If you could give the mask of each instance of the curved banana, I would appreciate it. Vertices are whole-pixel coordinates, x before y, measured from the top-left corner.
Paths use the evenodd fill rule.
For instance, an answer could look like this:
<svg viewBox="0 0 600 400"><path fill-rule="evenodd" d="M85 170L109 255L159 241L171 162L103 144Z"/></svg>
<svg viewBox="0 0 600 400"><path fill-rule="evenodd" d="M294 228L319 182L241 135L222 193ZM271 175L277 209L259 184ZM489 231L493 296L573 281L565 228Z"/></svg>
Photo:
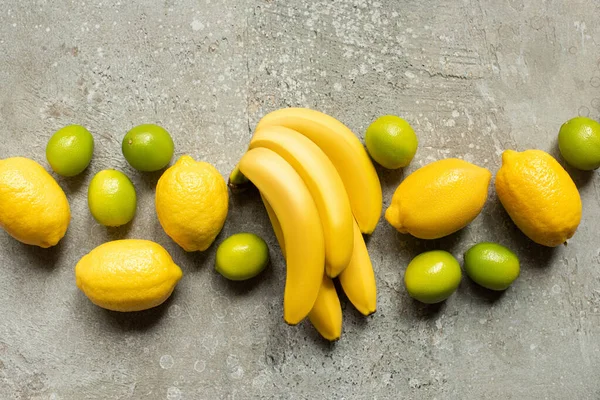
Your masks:
<svg viewBox="0 0 600 400"><path fill-rule="evenodd" d="M317 299L312 309L309 314L309 320L322 337L330 341L334 341L340 338L342 330L342 311L340 302L333 282L325 273L323 278Z"/></svg>
<svg viewBox="0 0 600 400"><path fill-rule="evenodd" d="M311 311L308 316L312 324L325 339L332 341L337 340L341 336L342 324L342 313L340 301L331 278L324 274L319 293ZM261 196L280 247L285 258L285 244L282 230L274 211L266 199L261 192Z"/></svg>
<svg viewBox="0 0 600 400"><path fill-rule="evenodd" d="M301 108L286 108L269 113L260 120L256 128L257 132L268 126L283 126L294 130L306 136L318 145L329 158L337 170L346 189L354 216L362 232L368 234L373 232L380 218L382 209L382 189L375 169L363 145L354 133L340 121L326 114L314 110Z"/></svg>
<svg viewBox="0 0 600 400"><path fill-rule="evenodd" d="M354 237L354 253L351 261L347 268L339 275L339 280L344 291L348 298L358 311L365 315L370 315L376 311L376 304L377 294L375 276L371 261L363 238L358 226L355 222Z"/></svg>
<svg viewBox="0 0 600 400"><path fill-rule="evenodd" d="M297 324L308 315L317 297L322 278L324 261L324 242L321 224L316 206L304 182L291 166L280 156L267 148L257 148L248 151L239 161L239 169L262 193L272 207L281 225L286 246L286 260L287 268L283 307L285 321L291 325Z"/></svg>
<svg viewBox="0 0 600 400"><path fill-rule="evenodd" d="M275 152L282 157L293 167L303 180L310 192L319 212L324 234L325 254L325 268L328 276L335 277L348 265L352 256L354 242L353 229L353 215L346 191L337 171L331 162L319 147L309 139L301 134L288 128L277 126L268 126L256 131L249 145L249 149L258 148L267 148Z"/></svg>

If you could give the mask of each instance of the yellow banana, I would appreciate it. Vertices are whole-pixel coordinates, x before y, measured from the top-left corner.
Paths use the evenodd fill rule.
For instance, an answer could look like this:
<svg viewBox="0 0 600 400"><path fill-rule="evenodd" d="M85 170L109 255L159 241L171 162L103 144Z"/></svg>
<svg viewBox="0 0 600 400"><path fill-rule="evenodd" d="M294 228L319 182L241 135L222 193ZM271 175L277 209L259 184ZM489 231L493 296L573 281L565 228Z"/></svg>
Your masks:
<svg viewBox="0 0 600 400"><path fill-rule="evenodd" d="M250 143L249 148L267 148L275 152L282 157L293 167L303 180L310 192L319 212L324 234L326 272L329 277L336 277L348 264L352 256L354 239L353 232L353 215L345 188L334 166L320 148L308 138L297 132L281 126L268 126L256 131Z"/></svg>
<svg viewBox="0 0 600 400"><path fill-rule="evenodd" d="M322 282L317 299L312 309L309 314L309 320L319 333L327 340L334 341L340 338L342 330L342 311L340 303L333 281L324 273Z"/></svg>
<svg viewBox="0 0 600 400"><path fill-rule="evenodd" d="M376 287L374 274L364 240L356 222L353 220L355 248L352 260L346 269L339 275L339 279L348 297L356 308L365 315L370 315L376 311ZM340 302L332 280L325 273L317 298L308 316L312 324L323 337L331 341L337 340L341 336L342 324L342 312ZM265 197L261 194L262 199L281 249L285 258L285 242L281 227L275 213Z"/></svg>
<svg viewBox="0 0 600 400"><path fill-rule="evenodd" d="M370 315L376 311L376 283L371 261L363 238L358 226L355 222L354 237L354 249L353 256L349 265L339 276L339 280L344 291L348 298L358 311L365 315Z"/></svg>
<svg viewBox="0 0 600 400"><path fill-rule="evenodd" d="M294 130L306 136L318 145L329 158L337 170L346 189L353 214L362 232L368 234L372 233L380 219L382 208L382 192L380 183L374 167L363 145L353 132L337 119L315 110L299 108L286 108L269 113L260 120L256 128L257 132L268 126L283 126Z"/></svg>
<svg viewBox="0 0 600 400"><path fill-rule="evenodd" d="M312 324L323 337L331 341L337 340L341 336L342 322L342 313L340 301L331 278L324 274L318 296L312 309L309 314L309 318ZM266 199L261 192L261 197L266 209L280 247L285 258L285 245L283 232L276 215L274 211Z"/></svg>
<svg viewBox="0 0 600 400"><path fill-rule="evenodd" d="M324 261L324 242L321 224L316 206L305 184L293 168L280 156L267 148L257 148L248 151L240 160L239 169L261 192L272 207L281 225L286 246L286 259L287 269L284 299L284 320L291 325L295 325L307 316L313 306L318 294L322 278Z"/></svg>

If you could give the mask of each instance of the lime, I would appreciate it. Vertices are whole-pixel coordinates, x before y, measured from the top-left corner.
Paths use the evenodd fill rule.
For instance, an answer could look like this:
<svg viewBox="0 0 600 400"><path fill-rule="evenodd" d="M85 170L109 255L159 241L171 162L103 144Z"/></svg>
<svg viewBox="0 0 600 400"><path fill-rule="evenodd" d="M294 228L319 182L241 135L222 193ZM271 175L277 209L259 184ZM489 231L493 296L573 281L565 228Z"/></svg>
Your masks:
<svg viewBox="0 0 600 400"><path fill-rule="evenodd" d="M585 170L592 170L600 167L600 123L594 120L584 117L577 117L568 121L561 126L558 137L558 144L562 157L572 166L578 169Z"/></svg>
<svg viewBox="0 0 600 400"><path fill-rule="evenodd" d="M157 125L151 124L144 124L135 127L126 134L122 142L122 151L125 158L132 167L140 171L150 172L160 170L168 165L173 155L174 149L174 143L169 133L163 128Z"/></svg>
<svg viewBox="0 0 600 400"><path fill-rule="evenodd" d="M88 190L88 205L91 213L98 223L108 226L114 227L124 225L132 220L136 212L137 200L135 188L129 178L121 172L114 170L104 170L99 172L95 175L90 183Z"/></svg>
<svg viewBox="0 0 600 400"><path fill-rule="evenodd" d="M52 169L59 175L70 177L77 175L86 169L90 162L93 154L94 146L94 141L93 137L85 127L78 125L70 125L64 127L56 132L50 139L46 147L46 157Z"/></svg>
<svg viewBox="0 0 600 400"><path fill-rule="evenodd" d="M466 274L475 282L486 288L499 291L507 289L514 280L519 276L520 268L519 261L516 255L504 246L494 243L485 242L474 245L464 254L464 266Z"/></svg>
<svg viewBox="0 0 600 400"><path fill-rule="evenodd" d="M384 167L390 169L395 169L407 166L413 158L417 150L418 144L418 140L414 131L408 122L399 117L391 115L385 115L374 121L367 129L365 135L365 140L367 149L372 158L378 163Z"/></svg>
<svg viewBox="0 0 600 400"><path fill-rule="evenodd" d="M260 273L266 266L269 260L269 253L267 245L263 239L256 235L251 233L239 233L231 236L221 243L217 250L215 267L216 271L228 279L237 281L244 280L254 277Z"/></svg>
<svg viewBox="0 0 600 400"><path fill-rule="evenodd" d="M410 296L419 301L429 304L437 303L446 300L457 288L461 279L461 270L458 261L449 253L445 251L437 250L423 253L417 256L411 261L406 269L404 279L406 288Z"/></svg>

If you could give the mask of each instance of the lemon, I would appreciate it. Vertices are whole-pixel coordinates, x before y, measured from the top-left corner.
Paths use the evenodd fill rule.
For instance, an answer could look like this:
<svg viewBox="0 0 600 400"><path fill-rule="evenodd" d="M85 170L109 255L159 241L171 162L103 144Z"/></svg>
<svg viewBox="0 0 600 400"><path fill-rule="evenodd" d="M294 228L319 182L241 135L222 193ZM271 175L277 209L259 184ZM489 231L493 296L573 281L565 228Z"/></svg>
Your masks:
<svg viewBox="0 0 600 400"><path fill-rule="evenodd" d="M561 154L567 163L578 169L585 170L592 170L600 167L600 124L594 120L584 117L577 117L568 121L561 126L558 137L558 143Z"/></svg>
<svg viewBox="0 0 600 400"><path fill-rule="evenodd" d="M88 190L88 205L91 213L97 222L105 226L116 227L126 224L132 220L136 213L137 201L136 191L132 183L126 175L119 171L113 170L104 170L97 173L90 183Z"/></svg>
<svg viewBox="0 0 600 400"><path fill-rule="evenodd" d="M413 158L417 150L418 144L418 140L414 131L408 122L399 117L391 115L385 115L374 121L367 129L365 135L366 146L369 153L374 160L384 167L390 169L395 169L407 166Z"/></svg>
<svg viewBox="0 0 600 400"><path fill-rule="evenodd" d="M558 246L573 236L581 220L582 204L578 190L570 176L554 158L544 151L538 150L529 150L522 152L507 150L502 155L502 166L497 174L495 184L497 194L499 199L511 218L521 231L536 243L551 247Z"/></svg>
<svg viewBox="0 0 600 400"><path fill-rule="evenodd" d="M397 188L392 198L391 204L385 212L385 219L401 233L409 233L417 238L426 239L436 239L458 231L475 219L482 209L486 201L491 174L488 170L459 159L450 158L434 162L417 170L406 178Z"/></svg>
<svg viewBox="0 0 600 400"><path fill-rule="evenodd" d="M231 236L222 242L217 249L215 267L216 271L228 279L237 281L249 279L258 275L267 266L269 259L269 254L268 247L264 240L258 236L251 233L239 233Z"/></svg>
<svg viewBox="0 0 600 400"><path fill-rule="evenodd" d="M445 300L453 294L458 287L461 279L461 270L458 261L449 253L445 251L437 250L423 253L415 257L409 264L405 271L404 280L406 288L410 296L417 300L427 304L437 303Z"/></svg>
<svg viewBox="0 0 600 400"><path fill-rule="evenodd" d="M70 222L70 208L66 195L58 184L48 172L38 163L30 159L19 157L0 160L0 225L9 235L26 244L47 248L56 245L64 236Z"/></svg>
<svg viewBox="0 0 600 400"><path fill-rule="evenodd" d="M501 245L489 242L482 242L471 247L464 255L464 266L466 274L475 282L484 287L492 290L501 291L507 289L519 275L520 271L520 266L518 258L512 251Z"/></svg>
<svg viewBox="0 0 600 400"><path fill-rule="evenodd" d="M93 137L85 127L78 125L69 125L56 132L50 139L46 148L46 157L52 169L60 175L70 177L77 175L85 170L88 166L92 158L94 147L94 142Z"/></svg>
<svg viewBox="0 0 600 400"><path fill-rule="evenodd" d="M197 162L185 154L172 166L166 170L159 180L156 189L155 203L159 222L167 234L186 251L204 251L211 245L224 225L228 210L228 193L225 181L218 171L210 164L205 162Z"/></svg>
<svg viewBox="0 0 600 400"><path fill-rule="evenodd" d="M174 143L169 133L163 128L157 125L151 124L144 124L135 127L126 134L122 142L122 151L124 156L130 165L137 170L150 172L159 170L167 166L172 158L174 150Z"/></svg>
<svg viewBox="0 0 600 400"><path fill-rule="evenodd" d="M181 269L175 264L167 251L157 243L145 240L126 239L114 241L102 244L83 257L77 264L75 268L76 286L95 304L106 309L117 311L139 311L155 307L163 303L171 294L182 275Z"/></svg>

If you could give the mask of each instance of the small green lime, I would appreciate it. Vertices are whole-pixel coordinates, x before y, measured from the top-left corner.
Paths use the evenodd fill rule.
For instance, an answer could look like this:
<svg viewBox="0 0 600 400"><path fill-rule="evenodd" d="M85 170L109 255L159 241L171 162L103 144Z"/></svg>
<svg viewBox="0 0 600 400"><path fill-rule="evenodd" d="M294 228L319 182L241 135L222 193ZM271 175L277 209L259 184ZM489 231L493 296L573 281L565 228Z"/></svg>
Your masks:
<svg viewBox="0 0 600 400"><path fill-rule="evenodd" d="M259 274L266 266L269 260L269 254L268 247L264 240L255 234L249 233L239 233L231 236L222 242L217 249L215 267L216 271L228 279L237 281L249 279Z"/></svg>
<svg viewBox="0 0 600 400"><path fill-rule="evenodd" d="M95 175L90 183L88 190L88 205L91 213L98 223L107 226L115 227L123 225L131 221L136 213L137 201L136 192L134 186L128 177L121 172L114 170L104 170L99 172Z"/></svg>
<svg viewBox="0 0 600 400"><path fill-rule="evenodd" d="M46 157L52 169L59 175L70 177L77 175L87 168L92 158L94 147L94 140L92 135L85 127L78 125L70 125L64 127L56 132L49 140L46 147Z"/></svg>
<svg viewBox="0 0 600 400"><path fill-rule="evenodd" d="M519 275L520 271L520 266L519 261L516 255L504 246L494 243L485 242L474 245L464 254L464 266L466 274L475 282L486 288L499 291L507 289Z"/></svg>
<svg viewBox="0 0 600 400"><path fill-rule="evenodd" d="M409 264L405 272L404 280L406 288L410 296L419 301L429 304L437 303L446 300L457 289L461 279L461 270L458 261L449 253L445 251L437 250L423 253L415 257Z"/></svg>
<svg viewBox="0 0 600 400"><path fill-rule="evenodd" d="M391 115L385 115L374 121L367 129L365 135L365 140L367 149L372 158L378 163L384 167L390 169L395 169L407 166L413 158L417 150L418 144L418 140L414 131L407 121L399 117Z"/></svg>
<svg viewBox="0 0 600 400"><path fill-rule="evenodd" d="M594 120L584 117L577 117L568 121L561 126L558 137L558 143L561 154L568 164L580 170L592 170L600 167L600 123Z"/></svg>
<svg viewBox="0 0 600 400"><path fill-rule="evenodd" d="M140 171L150 172L159 170L167 166L172 158L174 150L174 143L169 133L163 128L157 125L151 124L144 124L135 127L126 134L122 142L122 151L125 158L132 167Z"/></svg>

